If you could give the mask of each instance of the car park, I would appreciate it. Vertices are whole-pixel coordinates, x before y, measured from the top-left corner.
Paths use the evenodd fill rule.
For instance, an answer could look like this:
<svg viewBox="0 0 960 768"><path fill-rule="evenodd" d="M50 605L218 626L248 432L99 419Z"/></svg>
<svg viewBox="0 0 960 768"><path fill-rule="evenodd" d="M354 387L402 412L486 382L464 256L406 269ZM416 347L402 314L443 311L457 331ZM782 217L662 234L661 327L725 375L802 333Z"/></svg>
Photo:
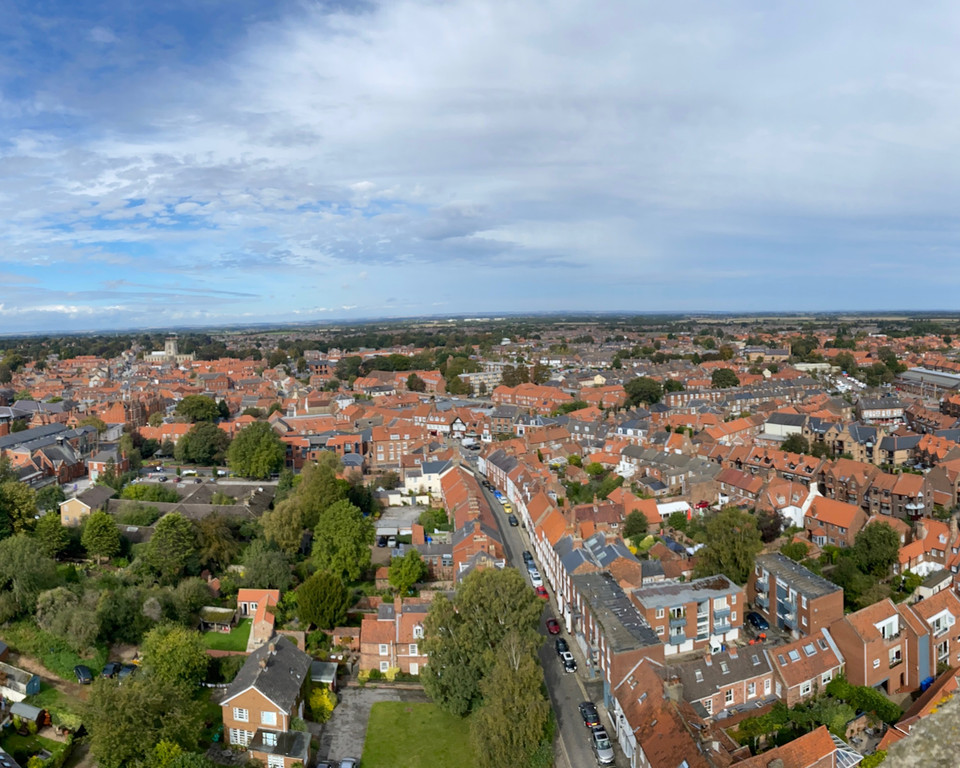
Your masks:
<svg viewBox="0 0 960 768"><path fill-rule="evenodd" d="M545 588L541 585L536 587L535 588L535 592L538 597L545 600L549 600L549 596Z"/></svg>
<svg viewBox="0 0 960 768"><path fill-rule="evenodd" d="M118 662L108 662L104 667L101 673L101 677L108 678L113 678L120 672L122 665Z"/></svg>
<svg viewBox="0 0 960 768"><path fill-rule="evenodd" d="M560 633L560 624L555 618L551 618L546 620L546 626L548 633L552 635L556 635Z"/></svg>
<svg viewBox="0 0 960 768"><path fill-rule="evenodd" d="M769 623L763 616L756 612L750 611L752 612L747 613L746 618L747 622L755 629L759 631L766 631L770 629Z"/></svg>
<svg viewBox="0 0 960 768"><path fill-rule="evenodd" d="M508 517L508 522L511 527L516 527L520 524L516 516L511 513Z"/></svg>
<svg viewBox="0 0 960 768"><path fill-rule="evenodd" d="M85 665L78 665L74 667L74 673L78 683L82 685L87 685L92 683L93 679L93 674L89 667Z"/></svg>
<svg viewBox="0 0 960 768"><path fill-rule="evenodd" d="M573 656L569 651L565 651L559 656L565 672L576 672L577 668L576 661Z"/></svg>
<svg viewBox="0 0 960 768"><path fill-rule="evenodd" d="M556 638L555 643L556 651L558 655L568 651L569 649L567 642L564 638Z"/></svg>
<svg viewBox="0 0 960 768"><path fill-rule="evenodd" d="M614 764L615 758L613 747L606 730L601 726L592 727L593 748L599 764L604 765Z"/></svg>
<svg viewBox="0 0 960 768"><path fill-rule="evenodd" d="M599 716L595 703L588 701L584 701L579 704L579 710L585 726L592 728L600 724Z"/></svg>

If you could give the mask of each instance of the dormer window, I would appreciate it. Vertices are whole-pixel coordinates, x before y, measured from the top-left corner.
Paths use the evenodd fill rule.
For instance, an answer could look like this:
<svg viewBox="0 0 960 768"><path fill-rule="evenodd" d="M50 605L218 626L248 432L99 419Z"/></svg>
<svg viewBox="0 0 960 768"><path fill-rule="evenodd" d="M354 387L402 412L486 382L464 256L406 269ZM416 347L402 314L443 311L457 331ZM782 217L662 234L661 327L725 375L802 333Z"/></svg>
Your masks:
<svg viewBox="0 0 960 768"><path fill-rule="evenodd" d="M422 624L418 624L413 627L413 634L414 638L422 639L424 636L424 629Z"/></svg>

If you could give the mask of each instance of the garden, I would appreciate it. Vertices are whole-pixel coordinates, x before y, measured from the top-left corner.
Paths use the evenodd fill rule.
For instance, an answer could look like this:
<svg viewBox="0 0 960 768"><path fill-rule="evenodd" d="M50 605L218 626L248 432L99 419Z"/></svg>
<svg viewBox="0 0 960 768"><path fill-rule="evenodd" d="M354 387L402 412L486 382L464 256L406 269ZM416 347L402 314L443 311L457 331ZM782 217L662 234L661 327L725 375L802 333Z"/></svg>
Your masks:
<svg viewBox="0 0 960 768"><path fill-rule="evenodd" d="M471 748L469 719L449 714L432 703L378 702L372 705L363 754L364 768L418 768L427 764L439 768L473 768L476 762Z"/></svg>
<svg viewBox="0 0 960 768"><path fill-rule="evenodd" d="M203 633L203 639L206 648L213 650L246 652L246 650L252 624L252 619L245 619L240 622L228 633L217 631L210 631Z"/></svg>

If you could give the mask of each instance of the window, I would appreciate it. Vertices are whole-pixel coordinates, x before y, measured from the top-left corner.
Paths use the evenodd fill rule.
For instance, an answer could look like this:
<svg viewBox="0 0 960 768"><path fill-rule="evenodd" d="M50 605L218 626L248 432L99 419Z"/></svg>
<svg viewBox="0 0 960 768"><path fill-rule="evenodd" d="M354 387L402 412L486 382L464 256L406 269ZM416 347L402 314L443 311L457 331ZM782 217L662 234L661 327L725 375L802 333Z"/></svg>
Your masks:
<svg viewBox="0 0 960 768"><path fill-rule="evenodd" d="M764 680L764 694L769 695L771 691L771 681L769 677Z"/></svg>
<svg viewBox="0 0 960 768"><path fill-rule="evenodd" d="M942 643L938 644L936 648L937 658L938 662L947 660L949 653L949 641L943 641Z"/></svg>
<svg viewBox="0 0 960 768"><path fill-rule="evenodd" d="M664 626L660 625L655 628L656 629L656 633L659 637L660 636L664 635L665 630Z"/></svg>
<svg viewBox="0 0 960 768"><path fill-rule="evenodd" d="M708 698L703 701L704 708L708 714L712 714L713 706L713 702L712 698Z"/></svg>
<svg viewBox="0 0 960 768"><path fill-rule="evenodd" d="M277 733L270 731L263 731L262 736L263 744L266 746L276 746L277 742Z"/></svg>
<svg viewBox="0 0 960 768"><path fill-rule="evenodd" d="M728 705L733 704L734 700L734 691L731 689L726 691L725 696L725 703Z"/></svg>
<svg viewBox="0 0 960 768"><path fill-rule="evenodd" d="M284 768L284 757L281 755L268 755L267 768Z"/></svg>
<svg viewBox="0 0 960 768"><path fill-rule="evenodd" d="M254 734L251 732L240 729L236 729L230 728L229 733L230 743L236 745L247 746L252 739Z"/></svg>
<svg viewBox="0 0 960 768"><path fill-rule="evenodd" d="M380 672L385 673L388 671L389 667L389 662L385 661L381 661L379 666L380 670Z"/></svg>
<svg viewBox="0 0 960 768"><path fill-rule="evenodd" d="M703 676L702 670L698 669L696 670L695 671L695 676L696 682L700 683L703 682L704 677Z"/></svg>
<svg viewBox="0 0 960 768"><path fill-rule="evenodd" d="M736 623L737 619L737 615L735 611L731 613L730 618L730 622L732 623Z"/></svg>
<svg viewBox="0 0 960 768"><path fill-rule="evenodd" d="M384 656L388 655L389 650L387 644L379 644L379 655Z"/></svg>
<svg viewBox="0 0 960 768"><path fill-rule="evenodd" d="M665 612L664 608L657 608L656 613L656 619L660 619L664 618Z"/></svg>
<svg viewBox="0 0 960 768"><path fill-rule="evenodd" d="M808 608L807 607L807 599L805 596L801 596L801 607L804 609Z"/></svg>
<svg viewBox="0 0 960 768"><path fill-rule="evenodd" d="M782 686L779 680L776 684L775 691L776 691L776 695L779 699L782 695Z"/></svg>
<svg viewBox="0 0 960 768"><path fill-rule="evenodd" d="M274 711L261 711L261 725L276 726L277 724L277 713Z"/></svg>
<svg viewBox="0 0 960 768"><path fill-rule="evenodd" d="M801 683L800 692L801 695L806 695L810 694L812 687L811 683L808 681Z"/></svg>
<svg viewBox="0 0 960 768"><path fill-rule="evenodd" d="M413 634L414 638L421 639L424 637L424 630L423 626L418 624L414 626L413 630Z"/></svg>
<svg viewBox="0 0 960 768"><path fill-rule="evenodd" d="M249 713L247 709L237 708L233 708L233 720L241 722L249 722Z"/></svg>
<svg viewBox="0 0 960 768"><path fill-rule="evenodd" d="M748 685L747 694L748 698L752 698L756 696L756 683L751 681Z"/></svg>
<svg viewBox="0 0 960 768"><path fill-rule="evenodd" d="M832 678L832 671L828 671L822 674L821 682L824 686L831 682Z"/></svg>
<svg viewBox="0 0 960 768"><path fill-rule="evenodd" d="M876 658L873 662L873 668L877 670L880 666L880 660Z"/></svg>
<svg viewBox="0 0 960 768"><path fill-rule="evenodd" d="M415 643L411 643L409 646L409 655L414 656L418 656L418 645Z"/></svg>

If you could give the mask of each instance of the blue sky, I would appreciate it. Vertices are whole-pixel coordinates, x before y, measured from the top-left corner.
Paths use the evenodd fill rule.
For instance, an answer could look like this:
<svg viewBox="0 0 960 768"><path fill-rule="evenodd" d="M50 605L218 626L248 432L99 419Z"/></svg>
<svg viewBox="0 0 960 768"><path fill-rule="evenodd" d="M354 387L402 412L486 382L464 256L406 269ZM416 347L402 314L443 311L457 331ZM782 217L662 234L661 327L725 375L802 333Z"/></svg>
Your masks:
<svg viewBox="0 0 960 768"><path fill-rule="evenodd" d="M960 7L951 3L640 2L636 0L415 0L263 3L238 0L149 3L0 0L0 333L514 311L957 309L960 176Z"/></svg>

